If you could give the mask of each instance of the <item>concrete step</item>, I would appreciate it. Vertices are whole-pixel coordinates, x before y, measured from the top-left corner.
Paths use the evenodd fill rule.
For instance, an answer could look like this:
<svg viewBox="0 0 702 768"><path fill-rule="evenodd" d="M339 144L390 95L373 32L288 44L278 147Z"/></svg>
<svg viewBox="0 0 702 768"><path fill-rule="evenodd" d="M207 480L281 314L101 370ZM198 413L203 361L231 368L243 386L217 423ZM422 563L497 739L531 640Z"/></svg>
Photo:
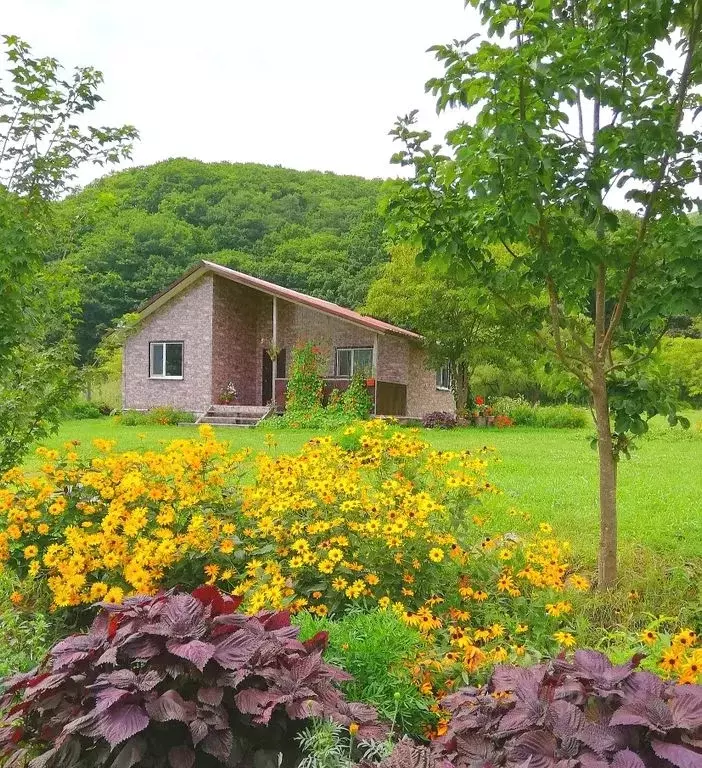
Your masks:
<svg viewBox="0 0 702 768"><path fill-rule="evenodd" d="M212 404L208 410L208 415L219 416L247 416L260 418L268 414L269 408L264 406L225 405Z"/></svg>
<svg viewBox="0 0 702 768"><path fill-rule="evenodd" d="M256 425L261 419L257 417L239 416L224 416L207 414L201 419L200 423L207 423L215 425L239 424L248 425Z"/></svg>

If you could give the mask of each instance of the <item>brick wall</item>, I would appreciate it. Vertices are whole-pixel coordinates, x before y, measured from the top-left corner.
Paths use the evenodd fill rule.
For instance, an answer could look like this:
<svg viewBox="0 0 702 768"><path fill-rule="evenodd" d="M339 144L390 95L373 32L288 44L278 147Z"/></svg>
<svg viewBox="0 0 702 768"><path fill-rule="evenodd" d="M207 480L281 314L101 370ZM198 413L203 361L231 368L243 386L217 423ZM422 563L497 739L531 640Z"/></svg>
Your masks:
<svg viewBox="0 0 702 768"><path fill-rule="evenodd" d="M455 414L455 402L451 392L436 389L436 373L426 367L427 363L425 351L419 347L411 346L409 354L409 370L407 394L407 415L416 418L420 418L426 414L435 411L447 411Z"/></svg>
<svg viewBox="0 0 702 768"><path fill-rule="evenodd" d="M262 350L259 319L266 312L271 313L271 298L260 292L215 275L213 294L212 368L211 402L217 402L219 396L230 380L237 390L237 403L243 405L261 405Z"/></svg>
<svg viewBox="0 0 702 768"><path fill-rule="evenodd" d="M378 362L377 379L383 381L407 384L409 375L409 364L411 343L400 337L388 335L378 335Z"/></svg>
<svg viewBox="0 0 702 768"><path fill-rule="evenodd" d="M198 413L203 412L211 404L212 358L212 306L213 280L211 275L207 275L144 320L137 331L129 337L125 345L123 367L123 407L130 409L147 409L157 406L170 406ZM149 379L149 341L183 341L183 380Z"/></svg>
<svg viewBox="0 0 702 768"><path fill-rule="evenodd" d="M287 348L287 360L290 361L292 350L298 342L311 341L320 345L324 353L325 367L323 375L327 377L335 377L335 349L341 347L373 347L375 334L373 332L310 308L298 305L278 299L278 343L281 348Z"/></svg>

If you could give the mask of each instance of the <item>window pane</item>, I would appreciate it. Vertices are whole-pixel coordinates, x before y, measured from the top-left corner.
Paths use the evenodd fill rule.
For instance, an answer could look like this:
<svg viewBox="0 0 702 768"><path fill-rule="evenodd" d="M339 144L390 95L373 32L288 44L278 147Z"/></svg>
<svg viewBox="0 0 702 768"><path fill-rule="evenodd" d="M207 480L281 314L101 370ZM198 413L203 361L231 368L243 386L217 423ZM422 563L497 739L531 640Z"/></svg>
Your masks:
<svg viewBox="0 0 702 768"><path fill-rule="evenodd" d="M163 367L163 349L164 345L160 343L151 343L151 376L163 376L164 372Z"/></svg>
<svg viewBox="0 0 702 768"><path fill-rule="evenodd" d="M373 357L373 349L355 349L354 354L353 373L360 375L372 375Z"/></svg>
<svg viewBox="0 0 702 768"><path fill-rule="evenodd" d="M342 377L351 377L351 367L352 351L348 349L339 349L337 352L337 376Z"/></svg>
<svg viewBox="0 0 702 768"><path fill-rule="evenodd" d="M182 376L182 343L173 343L171 344L166 344L166 376Z"/></svg>

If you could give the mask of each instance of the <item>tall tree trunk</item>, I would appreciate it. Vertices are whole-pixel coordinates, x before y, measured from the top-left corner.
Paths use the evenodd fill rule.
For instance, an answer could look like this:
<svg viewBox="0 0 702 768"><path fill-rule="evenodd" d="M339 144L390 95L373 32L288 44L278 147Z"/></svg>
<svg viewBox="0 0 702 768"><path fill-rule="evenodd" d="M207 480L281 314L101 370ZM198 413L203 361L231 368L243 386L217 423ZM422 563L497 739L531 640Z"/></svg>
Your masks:
<svg viewBox="0 0 702 768"><path fill-rule="evenodd" d="M610 419L607 386L603 365L595 365L594 369L592 393L597 429L597 442L599 463L600 540L598 562L598 582L600 588L607 589L615 585L617 576L617 459L614 450Z"/></svg>
<svg viewBox="0 0 702 768"><path fill-rule="evenodd" d="M463 413L468 407L468 402L470 394L470 373L465 362L455 362L450 365L451 375L451 382L457 413Z"/></svg>

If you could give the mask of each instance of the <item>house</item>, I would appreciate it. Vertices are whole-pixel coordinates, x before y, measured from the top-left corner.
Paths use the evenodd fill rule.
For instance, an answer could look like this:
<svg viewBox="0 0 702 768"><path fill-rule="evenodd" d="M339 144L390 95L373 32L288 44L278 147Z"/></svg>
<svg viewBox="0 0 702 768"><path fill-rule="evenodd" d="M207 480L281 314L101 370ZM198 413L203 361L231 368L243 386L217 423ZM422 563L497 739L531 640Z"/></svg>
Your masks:
<svg viewBox="0 0 702 768"><path fill-rule="evenodd" d="M312 341L323 350L325 361L325 390L346 388L354 372L364 372L377 414L418 417L435 410L454 411L453 399L444 375L428 369L421 335L323 300L291 290L208 261L201 261L163 292L143 304L138 310L139 321L125 343L123 370L123 408L142 410L169 405L201 416L208 413L231 381L237 392L236 407L254 410L273 404L283 409L292 351L297 343Z"/></svg>

